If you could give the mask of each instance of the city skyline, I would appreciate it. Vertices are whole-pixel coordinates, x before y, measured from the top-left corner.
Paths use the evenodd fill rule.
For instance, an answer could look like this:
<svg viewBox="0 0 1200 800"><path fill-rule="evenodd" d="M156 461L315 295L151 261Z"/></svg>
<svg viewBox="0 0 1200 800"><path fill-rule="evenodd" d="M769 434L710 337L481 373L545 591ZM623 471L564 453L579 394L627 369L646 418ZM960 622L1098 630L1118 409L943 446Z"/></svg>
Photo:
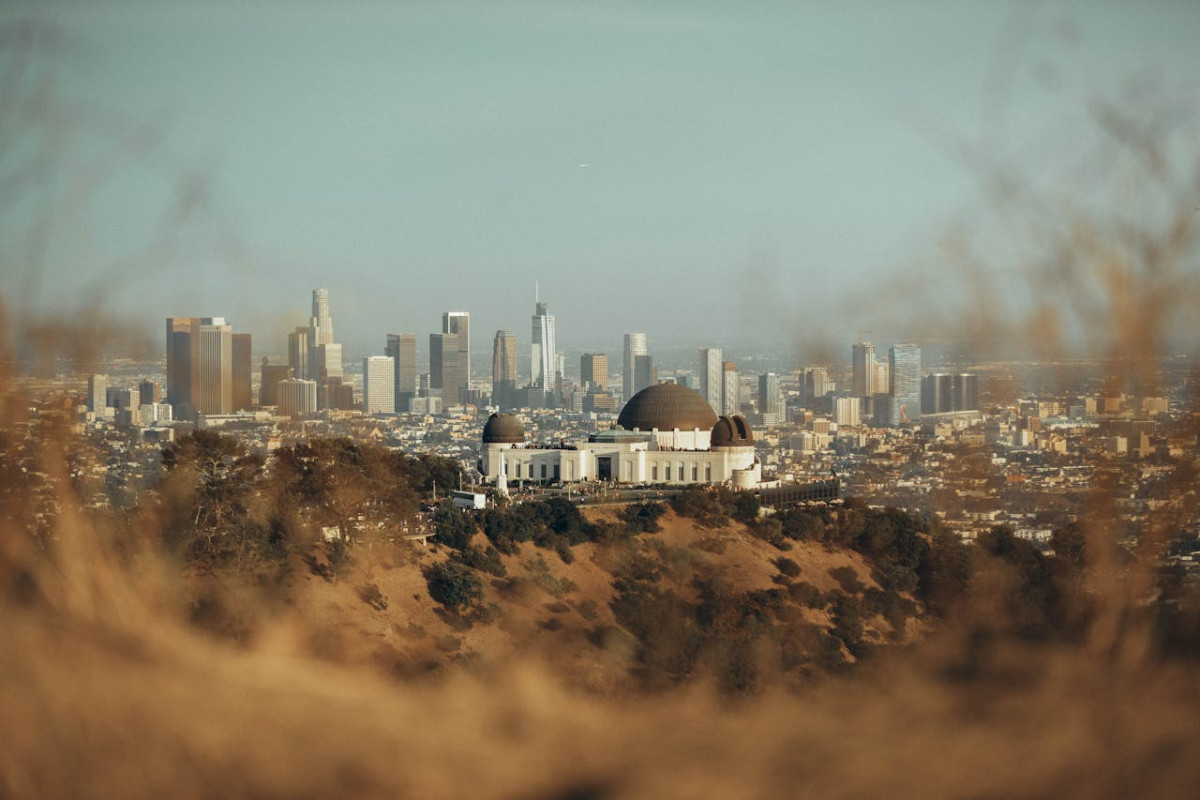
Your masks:
<svg viewBox="0 0 1200 800"><path fill-rule="evenodd" d="M100 125L53 130L71 211L48 229L46 251L27 263L20 236L34 210L55 204L55 186L37 190L41 202L6 213L10 230L0 242L16 265L3 290L31 313L60 313L86 301L138 326L153 341L159 322L136 312L149 306L216 308L257 337L304 313L299 301L278 291L280 284L324 285L357 315L340 321L340 336L352 360L376 348L370 319L418 319L426 308L468 307L481 330L512 329L527 303L526 287L538 278L577 342L593 348L607 329L644 331L661 346L714 338L729 347L782 346L834 327L851 302L879 340L911 338L887 305L897 296L937 303L953 260L940 251L946 230L987 225L991 212L980 195L989 152L1015 172L1074 188L1106 138L1096 107L1142 111L1129 96L1134 77L1187 106L1200 60L1187 32L1200 28L1200 7L1163 2L1151 14L1119 3L1064 3L1049 7L922 2L822 9L767 2L749 12L717 5L502 10L471 2L453 8L266 4L231 14L229 5L127 2L12 4L0 20L41 20L92 54L84 66L63 50L35 50L30 84L45 70L61 104L112 120L117 154L93 187L74 165L90 161ZM631 288L602 320L586 313L615 288ZM664 305L683 285L731 287ZM19 120L34 131L44 120Z"/></svg>

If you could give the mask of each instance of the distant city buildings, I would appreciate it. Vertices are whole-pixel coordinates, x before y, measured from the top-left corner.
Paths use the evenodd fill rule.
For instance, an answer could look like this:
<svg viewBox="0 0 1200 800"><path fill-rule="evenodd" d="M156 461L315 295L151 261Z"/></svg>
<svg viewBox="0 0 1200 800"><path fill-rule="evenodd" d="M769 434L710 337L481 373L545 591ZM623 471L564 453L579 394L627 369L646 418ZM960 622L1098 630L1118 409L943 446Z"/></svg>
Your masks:
<svg viewBox="0 0 1200 800"><path fill-rule="evenodd" d="M700 383L699 390L715 413L719 414L723 413L724 367L721 348L702 348L699 352L700 360L699 377Z"/></svg>
<svg viewBox="0 0 1200 800"><path fill-rule="evenodd" d="M98 374L88 375L87 404L88 410L92 412L97 416L105 416L108 408L107 397L107 376Z"/></svg>
<svg viewBox="0 0 1200 800"><path fill-rule="evenodd" d="M263 406L279 406L279 382L294 377L293 368L289 365L271 365L265 356L260 366L260 381L259 404Z"/></svg>
<svg viewBox="0 0 1200 800"><path fill-rule="evenodd" d="M928 415L967 411L977 411L979 407L978 396L978 376L971 373L952 374L948 373L933 373L922 378L921 403L921 413Z"/></svg>
<svg viewBox="0 0 1200 800"><path fill-rule="evenodd" d="M277 385L279 414L285 416L302 417L315 413L318 405L317 390L317 381L297 378L290 378L280 381Z"/></svg>
<svg viewBox="0 0 1200 800"><path fill-rule="evenodd" d="M211 415L229 415L234 409L234 385L233 330L222 317L167 317L167 399L174 409L176 418L189 419L196 414ZM248 358L249 342L248 338L240 340L239 351ZM239 363L239 367L248 373L250 366Z"/></svg>
<svg viewBox="0 0 1200 800"><path fill-rule="evenodd" d="M443 407L447 408L467 403L470 399L469 370L470 366L469 349L469 312L456 311L443 313L443 333L430 335L430 393L441 398Z"/></svg>
<svg viewBox="0 0 1200 800"><path fill-rule="evenodd" d="M732 416L740 413L740 380L735 361L723 361L722 366L722 382L721 405L720 414L728 416Z"/></svg>
<svg viewBox="0 0 1200 800"><path fill-rule="evenodd" d="M777 373L768 373L758 376L758 404L763 426L771 426L778 424L785 414L780 377Z"/></svg>
<svg viewBox="0 0 1200 800"><path fill-rule="evenodd" d="M250 410L253 406L252 379L252 338L250 333L233 333L232 338L232 411Z"/></svg>
<svg viewBox="0 0 1200 800"><path fill-rule="evenodd" d="M417 396L418 380L415 333L387 334L385 354L393 359L394 372L393 399L394 410L398 413L408 412L412 399Z"/></svg>
<svg viewBox="0 0 1200 800"><path fill-rule="evenodd" d="M865 342L861 340L852 345L852 368L851 393L857 397L870 397L876 393L876 363L874 346L869 342Z"/></svg>
<svg viewBox="0 0 1200 800"><path fill-rule="evenodd" d="M390 356L369 356L363 359L363 413L367 415L396 413L396 377L395 360Z"/></svg>
<svg viewBox="0 0 1200 800"><path fill-rule="evenodd" d="M556 341L555 318L548 312L546 303L535 300L535 313L532 318L531 349L531 375L530 386L539 389L548 394L552 394L555 387L556 374L558 373L556 361Z"/></svg>
<svg viewBox="0 0 1200 800"><path fill-rule="evenodd" d="M594 389L602 391L607 391L609 387L609 364L607 354L584 353L580 361L580 383L585 390Z"/></svg>
<svg viewBox="0 0 1200 800"><path fill-rule="evenodd" d="M921 404L921 350L915 343L898 343L889 348L889 363L891 405L890 412L890 424L894 426L905 423L915 421L920 414Z"/></svg>
<svg viewBox="0 0 1200 800"><path fill-rule="evenodd" d="M636 382L637 356L648 356L646 333L635 332L624 334L622 373L622 396L626 401L630 398L644 386L639 387Z"/></svg>
<svg viewBox="0 0 1200 800"><path fill-rule="evenodd" d="M503 410L510 410L517 407L519 378L518 365L518 345L515 333L510 330L497 330L493 343L492 376L492 404Z"/></svg>

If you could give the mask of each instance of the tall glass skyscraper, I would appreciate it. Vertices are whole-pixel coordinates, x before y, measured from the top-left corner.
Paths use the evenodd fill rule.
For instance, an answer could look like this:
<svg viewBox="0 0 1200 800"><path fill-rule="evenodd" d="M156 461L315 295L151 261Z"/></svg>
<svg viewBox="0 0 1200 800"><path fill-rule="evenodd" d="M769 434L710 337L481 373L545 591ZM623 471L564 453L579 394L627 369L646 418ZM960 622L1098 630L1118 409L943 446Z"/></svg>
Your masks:
<svg viewBox="0 0 1200 800"><path fill-rule="evenodd" d="M914 421L921 412L921 350L916 344L908 343L894 344L889 350L890 393L892 397L891 422L893 426L901 423Z"/></svg>
<svg viewBox="0 0 1200 800"><path fill-rule="evenodd" d="M493 347L492 384L492 403L503 410L510 410L517 405L517 388L519 377L517 359L517 341L514 331L498 330L495 335Z"/></svg>
<svg viewBox="0 0 1200 800"><path fill-rule="evenodd" d="M555 333L555 318L547 312L547 303L535 301L535 313L532 318L531 359L531 385L551 392L555 385L556 346Z"/></svg>

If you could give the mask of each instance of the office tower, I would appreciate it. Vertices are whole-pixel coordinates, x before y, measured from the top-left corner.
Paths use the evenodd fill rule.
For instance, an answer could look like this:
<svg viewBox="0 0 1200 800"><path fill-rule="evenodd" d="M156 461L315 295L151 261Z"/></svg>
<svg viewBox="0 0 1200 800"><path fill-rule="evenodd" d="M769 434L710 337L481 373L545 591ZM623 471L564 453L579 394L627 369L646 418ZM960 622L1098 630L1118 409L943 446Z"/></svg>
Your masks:
<svg viewBox="0 0 1200 800"><path fill-rule="evenodd" d="M722 365L722 388L721 415L733 416L740 413L740 377L737 371L736 363L732 361L725 361Z"/></svg>
<svg viewBox="0 0 1200 800"><path fill-rule="evenodd" d="M411 399L417 396L417 374L415 334L388 334L385 354L393 358L395 371L394 382L394 406L397 413L407 412Z"/></svg>
<svg viewBox="0 0 1200 800"><path fill-rule="evenodd" d="M875 394L875 354L873 345L869 342L864 342L860 341L852 346L852 378L851 393L857 397L867 397Z"/></svg>
<svg viewBox="0 0 1200 800"><path fill-rule="evenodd" d="M121 387L107 387L105 394L105 406L116 411L128 410L136 408L139 405L137 392L132 389Z"/></svg>
<svg viewBox="0 0 1200 800"><path fill-rule="evenodd" d="M343 352L341 343L327 343L316 347L314 351L310 351L310 366L315 364L318 380L331 379L331 378L342 379L344 375Z"/></svg>
<svg viewBox="0 0 1200 800"><path fill-rule="evenodd" d="M890 362L876 362L874 369L874 375L871 387L871 394L882 394L890 393L891 382L890 377Z"/></svg>
<svg viewBox="0 0 1200 800"><path fill-rule="evenodd" d="M934 373L923 377L921 395L921 409L923 414L933 414L946 413L954 410L954 376L947 373Z"/></svg>
<svg viewBox="0 0 1200 800"><path fill-rule="evenodd" d="M829 377L827 367L811 367L804 371L801 390L802 400L805 405L812 405L814 401L818 400L835 391L837 384Z"/></svg>
<svg viewBox="0 0 1200 800"><path fill-rule="evenodd" d="M921 350L915 343L898 343L889 348L889 365L891 405L890 416L891 425L914 421L920 413L921 394Z"/></svg>
<svg viewBox="0 0 1200 800"><path fill-rule="evenodd" d="M220 415L232 413L233 407L232 352L233 330L222 317L201 318L194 334L192 352L193 368L192 405L196 413L207 415Z"/></svg>
<svg viewBox="0 0 1200 800"><path fill-rule="evenodd" d="M200 321L195 317L168 317L166 321L167 373L167 403L176 407L176 418L189 418L192 399L193 360L192 356L193 332Z"/></svg>
<svg viewBox="0 0 1200 800"><path fill-rule="evenodd" d="M469 390L469 383L471 370L469 323L469 312L461 311L452 311L443 313L443 333L452 333L458 336L459 361L461 373L461 386L464 393Z"/></svg>
<svg viewBox="0 0 1200 800"><path fill-rule="evenodd" d="M636 363L636 356L648 356L646 335L642 333L626 333L624 337L623 369L622 378L622 391L624 399L628 400L640 389L636 387L635 377Z"/></svg>
<svg viewBox="0 0 1200 800"><path fill-rule="evenodd" d="M460 343L460 336L456 333L430 334L430 389L441 396L443 408L448 408L462 403L468 388Z"/></svg>
<svg viewBox="0 0 1200 800"><path fill-rule="evenodd" d="M310 348L334 342L333 324L331 315L328 290L324 288L313 289L312 300L312 315L309 322L309 342Z"/></svg>
<svg viewBox="0 0 1200 800"><path fill-rule="evenodd" d="M92 374L88 378L88 390L87 404L88 410L93 412L97 416L104 416L108 406L107 399L107 375Z"/></svg>
<svg viewBox="0 0 1200 800"><path fill-rule="evenodd" d="M838 397L833 400L832 414L834 422L839 426L855 427L861 425L861 411L862 403L859 397Z"/></svg>
<svg viewBox="0 0 1200 800"><path fill-rule="evenodd" d="M775 373L767 373L759 376L758 387L758 398L759 410L765 419L768 415L777 421L782 417L784 409L779 375Z"/></svg>
<svg viewBox="0 0 1200 800"><path fill-rule="evenodd" d="M261 378L259 400L260 406L279 406L279 382L295 377L293 368L289 365L271 365L265 356L261 364Z"/></svg>
<svg viewBox="0 0 1200 800"><path fill-rule="evenodd" d="M634 357L634 381L633 390L635 394L645 388L657 384L658 378L652 355L646 354L639 354Z"/></svg>
<svg viewBox="0 0 1200 800"><path fill-rule="evenodd" d="M700 365L699 374L700 386L699 391L705 398L716 414L722 414L723 382L723 369L722 352L720 348L703 348L699 350L700 358Z"/></svg>
<svg viewBox="0 0 1200 800"><path fill-rule="evenodd" d="M335 377L330 377L317 382L317 408L333 410L352 410L356 408L353 385L343 382L343 378Z"/></svg>
<svg viewBox="0 0 1200 800"><path fill-rule="evenodd" d="M341 344L335 342L328 290L324 288L313 289L312 312L307 330L307 373L299 373L319 382L331 378L341 379L344 375Z"/></svg>
<svg viewBox="0 0 1200 800"><path fill-rule="evenodd" d="M386 413L395 413L396 386L395 377L395 360L390 356L369 356L363 359L363 413L367 415Z"/></svg>
<svg viewBox="0 0 1200 800"><path fill-rule="evenodd" d="M246 333L240 334L234 333L232 337L232 407L234 411L250 410L253 406L252 383L252 373L251 334Z"/></svg>
<svg viewBox="0 0 1200 800"><path fill-rule="evenodd" d="M608 358L606 354L599 354L585 353L581 358L580 384L586 389L594 388L603 391L607 391L609 387L609 371Z"/></svg>
<svg viewBox="0 0 1200 800"><path fill-rule="evenodd" d="M549 390L554 389L556 372L555 357L556 353L555 318L547 312L547 304L535 301L535 313L532 318L531 359L531 386Z"/></svg>
<svg viewBox="0 0 1200 800"><path fill-rule="evenodd" d="M978 390L978 374L961 373L955 376L954 401L953 406L955 411L979 411Z"/></svg>
<svg viewBox="0 0 1200 800"><path fill-rule="evenodd" d="M293 332L288 334L287 340L288 344L288 361L293 373L293 377L300 378L310 378L310 373L308 339L308 329L304 327L297 327Z"/></svg>
<svg viewBox="0 0 1200 800"><path fill-rule="evenodd" d="M517 405L517 389L519 378L517 359L517 341L514 331L498 330L495 335L493 345L492 374L492 403L503 410L510 410Z"/></svg>
<svg viewBox="0 0 1200 800"><path fill-rule="evenodd" d="M277 385L279 413L286 416L300 417L314 413L317 409L317 382L310 380L295 378L291 378L280 381Z"/></svg>
<svg viewBox="0 0 1200 800"><path fill-rule="evenodd" d="M161 386L155 381L148 379L144 379L138 384L139 400L139 405L148 405L160 403L162 399L162 393Z"/></svg>
<svg viewBox="0 0 1200 800"><path fill-rule="evenodd" d="M887 393L878 393L864 400L869 401L869 412L872 426L879 428L893 427L900 416L900 412L893 396Z"/></svg>

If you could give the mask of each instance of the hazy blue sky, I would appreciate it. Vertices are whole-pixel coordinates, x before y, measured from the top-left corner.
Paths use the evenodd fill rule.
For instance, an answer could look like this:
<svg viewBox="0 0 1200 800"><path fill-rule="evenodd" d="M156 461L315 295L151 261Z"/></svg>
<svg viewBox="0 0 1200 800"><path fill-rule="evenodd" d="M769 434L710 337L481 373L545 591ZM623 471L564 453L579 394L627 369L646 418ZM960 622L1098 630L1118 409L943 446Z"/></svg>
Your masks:
<svg viewBox="0 0 1200 800"><path fill-rule="evenodd" d="M1053 175L1096 130L1087 108L1097 97L1115 102L1142 87L1194 106L1200 81L1200 3L1075 2L693 2L522 2L78 2L7 6L6 72L16 74L11 24L18 19L52 19L68 38L24 70L27 80L47 75L64 113L46 124L36 109L8 116L37 133L5 140L4 175L49 152L48 177L0 209L4 286L42 308L63 308L100 296L107 307L157 334L166 315L221 315L257 336L256 351L279 352L288 327L305 322L312 287L330 288L336 331L354 357L381 351L387 332L437 330L443 309L469 310L476 348L500 328L514 329L526 351L535 280L558 321L560 344L598 346L616 354L623 331L645 330L653 342L778 343L817 327L849 340L903 284L914 290L937 285L928 264L945 229L986 209L979 181L958 155L963 144L1024 172ZM32 258L42 258L38 284L19 283ZM30 233L29 221L54 213L44 239Z"/></svg>

